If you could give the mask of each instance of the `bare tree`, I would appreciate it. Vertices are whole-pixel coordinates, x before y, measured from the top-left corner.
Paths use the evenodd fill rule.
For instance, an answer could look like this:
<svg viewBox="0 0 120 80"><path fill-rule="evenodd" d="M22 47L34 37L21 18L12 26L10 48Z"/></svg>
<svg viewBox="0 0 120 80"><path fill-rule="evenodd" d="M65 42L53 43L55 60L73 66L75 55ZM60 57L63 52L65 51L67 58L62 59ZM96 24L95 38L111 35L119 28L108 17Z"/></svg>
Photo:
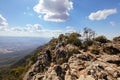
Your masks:
<svg viewBox="0 0 120 80"><path fill-rule="evenodd" d="M86 38L87 39L91 39L95 37L95 31L92 30L92 29L85 27L84 30L84 34L83 34Z"/></svg>
<svg viewBox="0 0 120 80"><path fill-rule="evenodd" d="M88 40L88 28L86 26L84 29L84 34L83 34Z"/></svg>

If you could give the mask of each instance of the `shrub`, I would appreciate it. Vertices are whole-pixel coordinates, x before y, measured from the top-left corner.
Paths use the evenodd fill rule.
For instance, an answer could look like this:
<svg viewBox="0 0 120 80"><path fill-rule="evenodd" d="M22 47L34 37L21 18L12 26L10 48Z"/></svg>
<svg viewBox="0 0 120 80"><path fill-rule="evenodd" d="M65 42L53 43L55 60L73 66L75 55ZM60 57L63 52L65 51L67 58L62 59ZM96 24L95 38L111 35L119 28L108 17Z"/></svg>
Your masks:
<svg viewBox="0 0 120 80"><path fill-rule="evenodd" d="M78 54L79 52L79 48L74 48L74 49L69 52L73 54Z"/></svg>
<svg viewBox="0 0 120 80"><path fill-rule="evenodd" d="M21 66L16 68L15 68L10 71L10 74L16 78L23 78L21 77L25 69L23 66Z"/></svg>
<svg viewBox="0 0 120 80"><path fill-rule="evenodd" d="M32 55L30 58L30 62L31 60L33 64L34 63L37 61L37 54Z"/></svg>
<svg viewBox="0 0 120 80"><path fill-rule="evenodd" d="M93 41L91 40L87 40L83 42L83 46L91 46L93 43Z"/></svg>
<svg viewBox="0 0 120 80"><path fill-rule="evenodd" d="M113 41L120 41L120 36L116 37L115 38L114 36Z"/></svg>
<svg viewBox="0 0 120 80"><path fill-rule="evenodd" d="M50 42L49 41L49 46L52 50L55 49L56 45L56 44L58 41L58 39L56 38L52 38Z"/></svg>
<svg viewBox="0 0 120 80"><path fill-rule="evenodd" d="M110 46L103 48L103 50L104 52L112 55L116 54L120 54L120 50L112 46Z"/></svg>
<svg viewBox="0 0 120 80"><path fill-rule="evenodd" d="M71 33L69 37L68 38L67 43L69 43L77 46L81 46L81 40L79 38L80 34L76 33Z"/></svg>
<svg viewBox="0 0 120 80"><path fill-rule="evenodd" d="M99 55L100 51L97 49L91 49L90 52L94 54Z"/></svg>
<svg viewBox="0 0 120 80"><path fill-rule="evenodd" d="M50 43L50 46L51 50L54 50L56 46L56 43Z"/></svg>
<svg viewBox="0 0 120 80"><path fill-rule="evenodd" d="M65 37L64 34L60 34L58 38L59 41L63 41Z"/></svg>
<svg viewBox="0 0 120 80"><path fill-rule="evenodd" d="M104 36L99 36L94 39L94 40L102 43L106 43L108 41L106 37Z"/></svg>

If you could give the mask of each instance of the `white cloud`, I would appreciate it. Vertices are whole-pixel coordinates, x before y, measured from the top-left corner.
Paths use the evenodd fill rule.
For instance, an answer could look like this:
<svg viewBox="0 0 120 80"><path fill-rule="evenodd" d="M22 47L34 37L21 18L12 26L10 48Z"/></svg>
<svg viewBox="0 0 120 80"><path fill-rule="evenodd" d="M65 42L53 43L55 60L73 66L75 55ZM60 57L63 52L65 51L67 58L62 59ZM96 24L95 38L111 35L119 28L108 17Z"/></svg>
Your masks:
<svg viewBox="0 0 120 80"><path fill-rule="evenodd" d="M8 31L17 31L15 32L23 31L23 28L19 27L11 27L13 28L9 28Z"/></svg>
<svg viewBox="0 0 120 80"><path fill-rule="evenodd" d="M43 30L42 25L38 24L30 25L32 24L28 24L25 26L28 26L24 29L26 29L26 31L32 32L36 32L42 30Z"/></svg>
<svg viewBox="0 0 120 80"><path fill-rule="evenodd" d="M67 26L66 29L66 33L78 32L73 28L74 27L69 26Z"/></svg>
<svg viewBox="0 0 120 80"><path fill-rule="evenodd" d="M68 11L69 12L73 7L73 5L72 1L68 0L39 0L39 3L35 6L33 7L34 11L35 11L41 15L43 15L44 20L49 21L58 22L62 22L67 20L69 15Z"/></svg>
<svg viewBox="0 0 120 80"><path fill-rule="evenodd" d="M11 35L9 36L33 36L36 37L34 36L39 37L48 37L46 38L51 37L56 37L60 34L64 32L61 30L52 30L44 29L42 25L38 24L27 24L23 27L24 26L10 27L8 28L7 26L6 30L0 32L0 35L4 36L8 35L7 36Z"/></svg>
<svg viewBox="0 0 120 80"><path fill-rule="evenodd" d="M103 20L107 18L109 16L113 14L117 13L117 9L103 9L105 10L100 10L96 12L91 13L88 18L91 20Z"/></svg>
<svg viewBox="0 0 120 80"><path fill-rule="evenodd" d="M36 32L44 29L42 27L40 24L32 24L34 25L30 24L26 24L26 26L25 27L21 27L21 26L9 28L9 32L10 31L23 32Z"/></svg>
<svg viewBox="0 0 120 80"><path fill-rule="evenodd" d="M51 37L57 37L59 34L64 33L63 31L58 29L59 30L54 30L44 29L42 25L38 24L27 24L24 26L9 27L8 26L7 20L1 15L0 16L0 36L29 36L44 37L48 37L46 38ZM70 28L72 31L72 28L68 27L68 28L65 32L68 30L70 31Z"/></svg>
<svg viewBox="0 0 120 80"><path fill-rule="evenodd" d="M117 24L113 21L111 21L109 22L111 26L115 26Z"/></svg>
<svg viewBox="0 0 120 80"><path fill-rule="evenodd" d="M7 28L8 24L6 19L0 14L0 30L5 30Z"/></svg>

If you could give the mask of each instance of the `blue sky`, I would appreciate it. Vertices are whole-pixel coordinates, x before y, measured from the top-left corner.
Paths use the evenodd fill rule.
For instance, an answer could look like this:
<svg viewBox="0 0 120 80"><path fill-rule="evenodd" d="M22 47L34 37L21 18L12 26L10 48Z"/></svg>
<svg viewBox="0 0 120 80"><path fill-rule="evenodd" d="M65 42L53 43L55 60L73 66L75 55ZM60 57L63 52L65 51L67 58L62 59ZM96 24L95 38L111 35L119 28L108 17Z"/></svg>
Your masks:
<svg viewBox="0 0 120 80"><path fill-rule="evenodd" d="M0 36L25 36L44 37L55 37L60 34L63 33L69 32L80 31L82 32L83 28L86 27L93 29L95 32L96 30L97 35L106 35L110 40L112 37L119 36L120 34L120 1L118 0L0 0Z"/></svg>

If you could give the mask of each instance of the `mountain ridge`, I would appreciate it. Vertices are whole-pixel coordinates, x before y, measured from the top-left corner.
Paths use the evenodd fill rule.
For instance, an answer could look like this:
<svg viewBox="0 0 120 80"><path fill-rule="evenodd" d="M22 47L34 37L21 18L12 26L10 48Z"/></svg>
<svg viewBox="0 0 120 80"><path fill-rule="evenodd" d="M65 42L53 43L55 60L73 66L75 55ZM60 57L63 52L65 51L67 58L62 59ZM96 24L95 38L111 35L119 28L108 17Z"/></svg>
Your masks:
<svg viewBox="0 0 120 80"><path fill-rule="evenodd" d="M90 38L86 37L86 40L82 43L80 39L81 35L77 33L72 33L70 34L65 35L61 34L58 38L53 38L47 45L43 46L43 48L37 53L33 64L24 75L23 80L120 80L120 50L119 45L115 45L116 41L115 43L115 39L113 44L113 41L108 40L107 40L105 36L101 36L94 38Z"/></svg>
<svg viewBox="0 0 120 80"><path fill-rule="evenodd" d="M120 43L119 39L120 37L115 37L113 40L113 41L108 40L105 36L101 36L95 37L91 36L85 36L85 40L83 42L81 39L81 34L74 32L75 33L63 34L59 35L59 37L57 38L53 38L47 43L46 44L39 47L30 54L32 55L28 55L16 63L11 69L0 71L0 80L119 80L120 78Z"/></svg>

